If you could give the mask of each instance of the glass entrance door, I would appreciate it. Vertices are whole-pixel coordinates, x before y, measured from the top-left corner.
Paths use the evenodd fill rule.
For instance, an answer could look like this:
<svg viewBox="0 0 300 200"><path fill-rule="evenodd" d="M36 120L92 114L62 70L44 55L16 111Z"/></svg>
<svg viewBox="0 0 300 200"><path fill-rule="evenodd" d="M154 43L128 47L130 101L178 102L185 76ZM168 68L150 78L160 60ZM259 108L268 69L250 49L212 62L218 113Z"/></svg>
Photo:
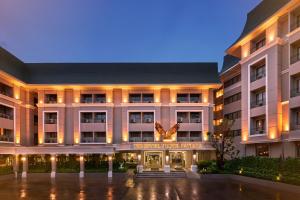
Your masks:
<svg viewBox="0 0 300 200"><path fill-rule="evenodd" d="M179 152L170 152L170 164L172 169L179 170L183 170L185 167L185 156L186 158L185 152L181 152L181 151Z"/></svg>
<svg viewBox="0 0 300 200"><path fill-rule="evenodd" d="M145 162L144 164L145 168L150 170L157 171L161 169L162 169L162 152L145 152L145 156L144 160Z"/></svg>

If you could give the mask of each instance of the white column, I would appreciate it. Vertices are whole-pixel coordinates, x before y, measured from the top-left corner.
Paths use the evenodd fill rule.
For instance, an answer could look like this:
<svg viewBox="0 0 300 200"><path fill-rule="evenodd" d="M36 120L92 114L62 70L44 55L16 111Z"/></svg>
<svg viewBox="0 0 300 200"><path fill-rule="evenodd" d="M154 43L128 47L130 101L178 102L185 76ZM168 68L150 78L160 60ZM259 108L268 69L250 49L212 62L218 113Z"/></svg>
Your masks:
<svg viewBox="0 0 300 200"><path fill-rule="evenodd" d="M191 170L193 172L197 172L198 171L198 167L196 162L197 160L197 155L195 151L191 152L193 153L192 157L192 161Z"/></svg>
<svg viewBox="0 0 300 200"><path fill-rule="evenodd" d="M51 159L50 157L51 163L51 178L55 178L56 176L56 155L51 155Z"/></svg>
<svg viewBox="0 0 300 200"><path fill-rule="evenodd" d="M28 160L27 155L23 155L21 159L23 164L22 178L26 178L27 177L28 165Z"/></svg>
<svg viewBox="0 0 300 200"><path fill-rule="evenodd" d="M80 178L84 178L84 155L80 155L80 171L79 176Z"/></svg>
<svg viewBox="0 0 300 200"><path fill-rule="evenodd" d="M138 160L137 171L138 173L142 173L143 171L142 156L140 151L138 154Z"/></svg>
<svg viewBox="0 0 300 200"><path fill-rule="evenodd" d="M170 160L169 151L167 151L169 150L165 151L165 159L164 172L166 173L170 173L171 171L170 164Z"/></svg>
<svg viewBox="0 0 300 200"><path fill-rule="evenodd" d="M19 177L18 176L19 166L19 156L17 153L14 158L13 167L15 178Z"/></svg>
<svg viewBox="0 0 300 200"><path fill-rule="evenodd" d="M108 155L108 162L109 166L108 171L108 177L111 178L112 176L113 167L113 163L112 158L113 160L112 155Z"/></svg>

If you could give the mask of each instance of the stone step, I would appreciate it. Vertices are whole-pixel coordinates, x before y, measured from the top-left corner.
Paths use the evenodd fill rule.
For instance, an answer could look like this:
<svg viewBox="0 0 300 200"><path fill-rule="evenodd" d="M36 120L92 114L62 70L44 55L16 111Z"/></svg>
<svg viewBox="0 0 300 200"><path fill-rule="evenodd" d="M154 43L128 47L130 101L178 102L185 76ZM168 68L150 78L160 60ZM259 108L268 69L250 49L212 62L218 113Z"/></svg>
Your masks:
<svg viewBox="0 0 300 200"><path fill-rule="evenodd" d="M180 172L173 172L169 173L161 172L152 172L148 171L150 172L144 172L136 174L136 178L186 178L186 173L184 171Z"/></svg>

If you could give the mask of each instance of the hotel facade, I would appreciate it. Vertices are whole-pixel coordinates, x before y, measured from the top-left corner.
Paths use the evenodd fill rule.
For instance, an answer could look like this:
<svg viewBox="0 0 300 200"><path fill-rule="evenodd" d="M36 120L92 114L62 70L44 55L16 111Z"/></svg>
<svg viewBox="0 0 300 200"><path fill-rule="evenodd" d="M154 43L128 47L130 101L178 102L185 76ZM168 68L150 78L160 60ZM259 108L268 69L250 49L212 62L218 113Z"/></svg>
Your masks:
<svg viewBox="0 0 300 200"><path fill-rule="evenodd" d="M242 156L290 157L300 157L300 27L300 1L296 0L264 0L251 11L247 14L247 20L243 31L240 37L227 49L222 70L220 74L220 78L223 86L215 92L215 109L214 121L215 127L217 129L223 118L235 119L235 123L232 128L232 132L235 136L236 145L240 151Z"/></svg>
<svg viewBox="0 0 300 200"><path fill-rule="evenodd" d="M158 170L169 172L175 169L189 169L196 170L195 162L204 159L211 159L214 155L213 148L209 142L207 133L213 131L213 91L221 86L219 82L217 64L213 63L60 63L24 63L5 50L0 49L0 154L14 155L13 161L15 172L22 172L22 176L26 177L28 169L28 155L51 155L52 171L51 176L55 176L56 157L62 154L69 155L76 155L80 164L80 176L84 177L84 163L87 155L106 155L109 162L109 176L112 176L112 164L115 153L122 153L124 160L137 160L139 171ZM157 121L166 131L178 123L181 127L167 139L154 128Z"/></svg>

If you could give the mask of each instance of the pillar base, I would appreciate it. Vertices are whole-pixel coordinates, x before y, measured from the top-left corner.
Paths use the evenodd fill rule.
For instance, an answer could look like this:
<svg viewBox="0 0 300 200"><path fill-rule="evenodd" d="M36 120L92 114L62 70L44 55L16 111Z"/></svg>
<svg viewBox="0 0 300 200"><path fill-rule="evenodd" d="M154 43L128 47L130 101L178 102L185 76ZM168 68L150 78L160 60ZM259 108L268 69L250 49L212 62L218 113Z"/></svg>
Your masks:
<svg viewBox="0 0 300 200"><path fill-rule="evenodd" d="M143 165L137 165L137 171L138 173L142 173L143 171Z"/></svg>
<svg viewBox="0 0 300 200"><path fill-rule="evenodd" d="M15 178L18 178L18 172L16 171L14 171L14 174Z"/></svg>
<svg viewBox="0 0 300 200"><path fill-rule="evenodd" d="M22 172L21 178L22 177L23 178L27 178L27 172Z"/></svg>
<svg viewBox="0 0 300 200"><path fill-rule="evenodd" d="M171 171L170 165L164 165L164 172L166 173L170 173Z"/></svg>
<svg viewBox="0 0 300 200"><path fill-rule="evenodd" d="M196 165L191 165L191 171L194 172L198 172L198 166Z"/></svg>
<svg viewBox="0 0 300 200"><path fill-rule="evenodd" d="M51 178L55 178L56 176L56 172L51 172L51 176L50 174Z"/></svg>
<svg viewBox="0 0 300 200"><path fill-rule="evenodd" d="M108 171L108 176L110 179L113 175L112 171Z"/></svg>
<svg viewBox="0 0 300 200"><path fill-rule="evenodd" d="M84 171L80 171L79 176L80 178L84 178Z"/></svg>

